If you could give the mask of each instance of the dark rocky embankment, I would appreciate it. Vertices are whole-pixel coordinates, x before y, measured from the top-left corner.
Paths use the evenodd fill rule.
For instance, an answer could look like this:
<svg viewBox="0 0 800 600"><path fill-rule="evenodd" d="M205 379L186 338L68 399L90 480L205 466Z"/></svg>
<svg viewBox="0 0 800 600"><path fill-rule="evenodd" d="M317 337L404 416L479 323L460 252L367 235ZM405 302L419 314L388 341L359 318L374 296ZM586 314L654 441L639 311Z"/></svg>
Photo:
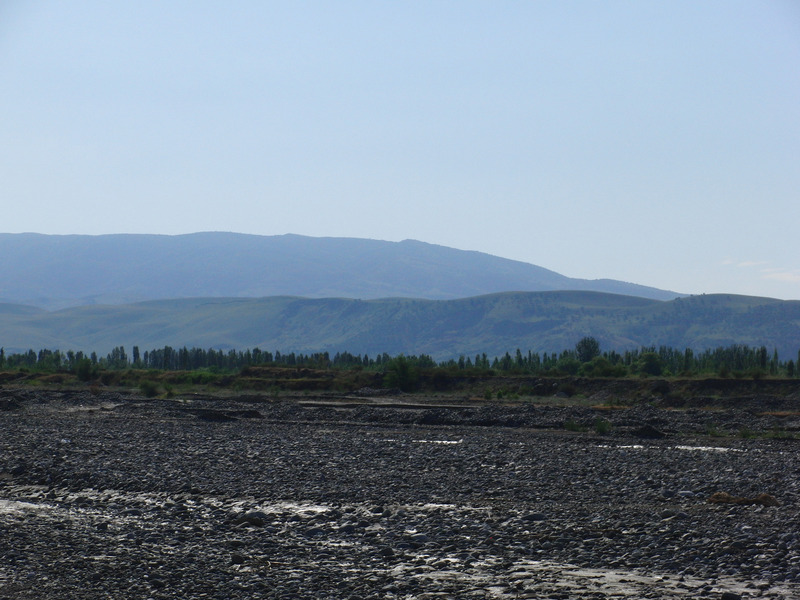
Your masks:
<svg viewBox="0 0 800 600"><path fill-rule="evenodd" d="M408 396L303 397L302 401L265 402L262 398L150 400L117 394L4 392L0 396L0 598L580 598L794 598L800 596L800 423L796 412L748 408L667 410L649 404L614 410L575 406L490 405L452 406Z"/></svg>

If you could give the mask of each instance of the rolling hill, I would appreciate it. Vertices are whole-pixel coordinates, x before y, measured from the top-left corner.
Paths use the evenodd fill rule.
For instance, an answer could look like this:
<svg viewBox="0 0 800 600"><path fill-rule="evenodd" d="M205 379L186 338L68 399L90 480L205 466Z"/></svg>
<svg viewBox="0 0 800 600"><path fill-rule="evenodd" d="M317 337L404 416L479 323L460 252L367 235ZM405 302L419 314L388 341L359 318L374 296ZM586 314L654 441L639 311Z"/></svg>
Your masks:
<svg viewBox="0 0 800 600"><path fill-rule="evenodd" d="M300 296L310 298L347 298L370 299L395 297L431 299L454 299L511 291L587 290L665 300L681 296L677 293L608 279L594 280L574 279L534 265L477 252L458 250L411 240L392 242L347 238L317 238L294 235L258 236L229 233L201 233L177 236L145 235L60 236L33 234L0 234L0 302L29 305L49 309L95 304L126 304L150 300L204 297L227 298L255 298L273 296Z"/></svg>
<svg viewBox="0 0 800 600"><path fill-rule="evenodd" d="M139 346L142 351L161 347L248 348L285 352L348 351L353 353L428 354L439 360L485 353L491 356L518 349L552 353L573 347L580 338L591 334L599 340L602 348L622 350L654 345L701 349L738 344L776 348L783 358L795 358L800 347L800 302L729 295L703 295L664 301L595 292L559 291L503 293L451 300L404 299L400 298L366 300L283 297L161 300L115 306L84 306L51 311L20 305L0 305L0 344L8 353L40 348L95 351L103 355L116 346Z"/></svg>

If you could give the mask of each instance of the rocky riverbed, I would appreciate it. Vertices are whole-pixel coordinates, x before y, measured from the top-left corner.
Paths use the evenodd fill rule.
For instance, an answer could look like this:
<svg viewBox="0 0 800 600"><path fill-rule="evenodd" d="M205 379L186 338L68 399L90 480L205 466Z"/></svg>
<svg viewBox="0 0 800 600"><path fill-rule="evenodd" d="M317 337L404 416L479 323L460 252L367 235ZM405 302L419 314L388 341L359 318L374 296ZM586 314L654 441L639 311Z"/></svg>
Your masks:
<svg viewBox="0 0 800 600"><path fill-rule="evenodd" d="M647 406L610 411L571 406L428 406L403 398L370 403L267 401L259 398L150 400L127 395L0 390L0 599L185 598L566 598L799 598L800 589L800 424L793 414L764 415L753 411L669 411Z"/></svg>

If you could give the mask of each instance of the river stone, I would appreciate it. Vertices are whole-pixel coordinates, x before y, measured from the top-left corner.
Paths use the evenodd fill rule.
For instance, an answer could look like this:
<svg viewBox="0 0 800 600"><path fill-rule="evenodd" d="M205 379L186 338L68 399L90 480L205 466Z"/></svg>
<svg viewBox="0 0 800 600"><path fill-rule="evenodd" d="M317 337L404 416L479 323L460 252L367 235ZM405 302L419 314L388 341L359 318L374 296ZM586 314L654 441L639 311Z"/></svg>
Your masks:
<svg viewBox="0 0 800 600"><path fill-rule="evenodd" d="M661 439L666 437L666 433L659 430L650 424L647 424L631 432L636 436L643 439Z"/></svg>
<svg viewBox="0 0 800 600"><path fill-rule="evenodd" d="M247 524L256 527L263 527L269 519L268 515L262 511L251 511L239 516L234 519L234 524Z"/></svg>

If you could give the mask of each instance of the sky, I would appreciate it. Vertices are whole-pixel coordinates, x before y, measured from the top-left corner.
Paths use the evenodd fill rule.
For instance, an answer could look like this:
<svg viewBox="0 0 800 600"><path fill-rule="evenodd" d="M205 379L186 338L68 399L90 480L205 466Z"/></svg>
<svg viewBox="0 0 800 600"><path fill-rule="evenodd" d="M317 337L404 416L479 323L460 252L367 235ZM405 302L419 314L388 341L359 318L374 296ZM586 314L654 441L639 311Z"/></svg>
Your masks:
<svg viewBox="0 0 800 600"><path fill-rule="evenodd" d="M0 232L62 234L237 232L423 241L533 263L572 277L616 279L692 294L721 292L800 300L800 4L793 0L521 1L208 1L2 0L0 14Z"/></svg>

